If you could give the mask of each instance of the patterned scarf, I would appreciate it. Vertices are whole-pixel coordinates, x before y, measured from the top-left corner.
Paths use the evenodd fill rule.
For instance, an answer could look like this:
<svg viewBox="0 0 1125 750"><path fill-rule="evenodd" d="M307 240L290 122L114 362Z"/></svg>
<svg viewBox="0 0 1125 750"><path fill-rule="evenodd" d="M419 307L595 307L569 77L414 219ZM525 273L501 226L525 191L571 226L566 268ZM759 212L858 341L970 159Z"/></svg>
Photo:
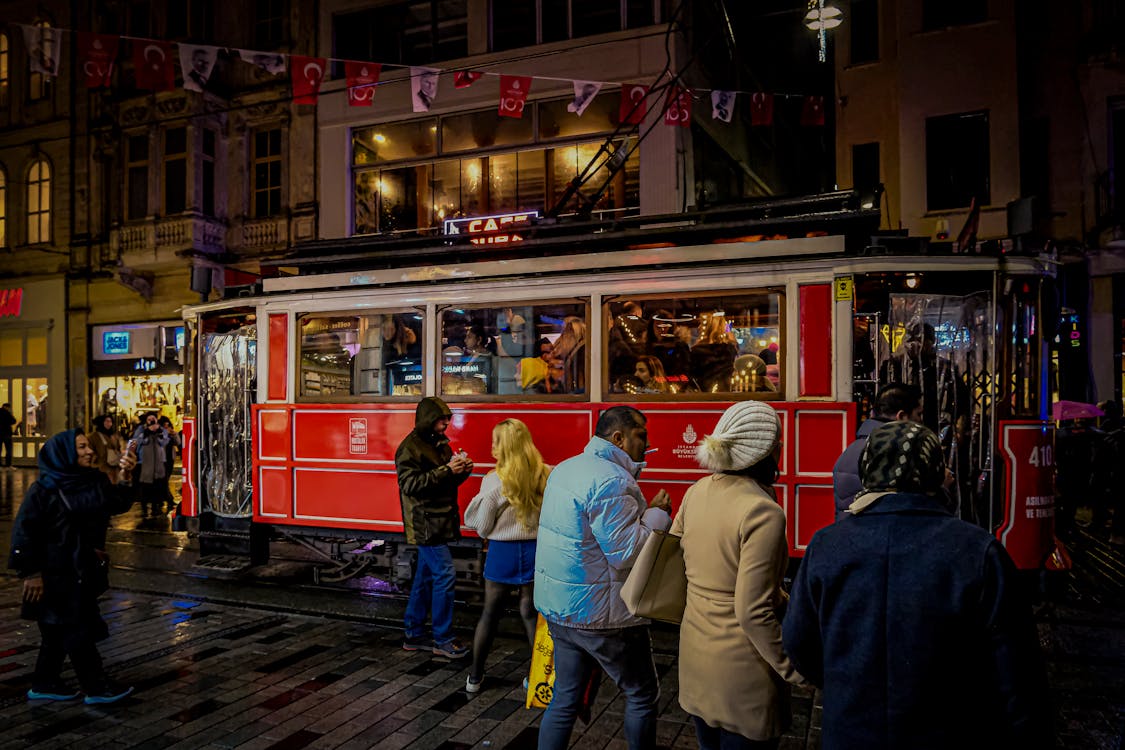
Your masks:
<svg viewBox="0 0 1125 750"><path fill-rule="evenodd" d="M877 428L870 435L860 461L860 473L865 493L876 492L906 492L933 495L940 491L945 477L945 465L939 438L928 428L918 423L903 421L891 421Z"/></svg>

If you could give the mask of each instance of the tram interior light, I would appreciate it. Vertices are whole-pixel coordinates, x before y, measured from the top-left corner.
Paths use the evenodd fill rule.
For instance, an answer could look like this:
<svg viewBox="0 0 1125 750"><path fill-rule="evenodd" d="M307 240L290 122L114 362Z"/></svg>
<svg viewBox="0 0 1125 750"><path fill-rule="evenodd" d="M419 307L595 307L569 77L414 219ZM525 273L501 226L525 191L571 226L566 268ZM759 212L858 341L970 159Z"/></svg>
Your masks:
<svg viewBox="0 0 1125 750"><path fill-rule="evenodd" d="M907 274L905 282L906 286L911 289L915 289L919 287L920 280L919 276L915 274Z"/></svg>

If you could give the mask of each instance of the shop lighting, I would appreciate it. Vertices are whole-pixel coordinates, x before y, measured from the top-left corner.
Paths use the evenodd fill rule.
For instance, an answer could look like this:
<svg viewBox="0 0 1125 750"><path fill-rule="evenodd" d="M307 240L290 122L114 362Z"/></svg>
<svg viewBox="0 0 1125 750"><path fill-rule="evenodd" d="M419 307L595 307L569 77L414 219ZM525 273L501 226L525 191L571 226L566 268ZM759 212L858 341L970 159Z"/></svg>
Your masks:
<svg viewBox="0 0 1125 750"><path fill-rule="evenodd" d="M841 10L831 5L827 5L821 0L810 0L805 18L805 25L812 31L828 30L840 26L842 22L842 14Z"/></svg>
<svg viewBox="0 0 1125 750"><path fill-rule="evenodd" d="M379 133L375 133L372 137L373 141L381 144L386 142L386 138L383 134Z"/></svg>

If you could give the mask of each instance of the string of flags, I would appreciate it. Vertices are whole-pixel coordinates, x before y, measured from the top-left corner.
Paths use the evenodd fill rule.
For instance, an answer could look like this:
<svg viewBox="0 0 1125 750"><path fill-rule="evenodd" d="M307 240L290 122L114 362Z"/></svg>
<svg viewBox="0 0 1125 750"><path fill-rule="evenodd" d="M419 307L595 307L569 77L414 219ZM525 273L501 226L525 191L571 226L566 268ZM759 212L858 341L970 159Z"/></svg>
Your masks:
<svg viewBox="0 0 1125 750"><path fill-rule="evenodd" d="M521 119L534 78L572 81L574 97L566 108L580 118L607 84L603 82L469 70L444 70L440 68L378 63L171 42L134 37L71 31L43 25L20 25L31 71L52 77L58 76L61 47L57 36L60 32L75 33L78 61L83 85L88 88L109 88L123 38L130 42L136 88L153 92L175 90L176 78L175 61L179 63L184 91L204 92L222 49L274 76L284 75L288 69L294 104L316 105L329 62L343 63L348 105L372 107L384 67L408 68L413 112L429 112L438 94L438 81L442 75L452 73L455 89L469 88L486 75L499 78L498 115L504 117ZM776 99L801 98L800 126L817 127L825 125L825 98L821 96L694 88L671 85L664 98L663 121L668 126L689 127L695 98L710 93L711 119L730 124L739 98L748 98L750 126L771 126L774 121ZM650 86L625 82L608 84L620 87L619 123L639 125L646 116Z"/></svg>

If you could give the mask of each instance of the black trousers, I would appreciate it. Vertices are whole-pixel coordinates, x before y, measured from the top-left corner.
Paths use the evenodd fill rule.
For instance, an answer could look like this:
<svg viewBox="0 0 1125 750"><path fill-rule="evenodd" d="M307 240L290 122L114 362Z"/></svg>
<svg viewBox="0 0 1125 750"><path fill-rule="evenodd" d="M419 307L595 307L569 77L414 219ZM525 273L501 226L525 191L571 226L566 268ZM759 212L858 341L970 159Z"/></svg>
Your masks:
<svg viewBox="0 0 1125 750"><path fill-rule="evenodd" d="M12 436L4 436L0 438L0 456L2 456L3 466L11 466L13 457L13 440Z"/></svg>
<svg viewBox="0 0 1125 750"><path fill-rule="evenodd" d="M88 694L96 693L104 689L106 681L102 661L94 640L87 632L78 632L64 625L47 624L40 622L41 644L32 681L32 689L47 690L61 683L61 674L65 658L69 656L82 690Z"/></svg>

